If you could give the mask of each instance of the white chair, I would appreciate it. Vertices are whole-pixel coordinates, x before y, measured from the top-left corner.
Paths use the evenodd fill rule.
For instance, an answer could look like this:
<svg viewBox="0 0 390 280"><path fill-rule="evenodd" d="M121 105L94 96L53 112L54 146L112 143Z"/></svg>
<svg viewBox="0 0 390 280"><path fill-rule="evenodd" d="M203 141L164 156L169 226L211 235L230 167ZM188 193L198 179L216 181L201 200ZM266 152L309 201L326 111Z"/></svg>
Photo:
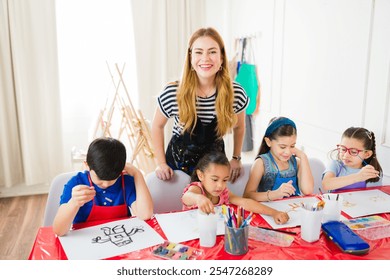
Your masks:
<svg viewBox="0 0 390 280"><path fill-rule="evenodd" d="M324 172L325 168L325 164L320 160L316 158L308 158L309 162L312 173L314 180L314 189L313 193L315 194L319 194L320 193L319 190L322 186L322 173Z"/></svg>
<svg viewBox="0 0 390 280"><path fill-rule="evenodd" d="M48 195L44 216L43 227L52 226L52 224L58 209L60 205L60 197L63 191L64 186L71 178L77 174L77 173L78 172L74 171L73 172L63 173L58 175L52 180Z"/></svg>
<svg viewBox="0 0 390 280"><path fill-rule="evenodd" d="M154 213L162 213L182 210L182 201L181 199L184 188L190 183L191 179L189 175L179 170L174 171L174 176L171 180L165 181L159 179L154 171L146 175L146 183L148 187L152 197L154 206Z"/></svg>
<svg viewBox="0 0 390 280"><path fill-rule="evenodd" d="M230 191L239 196L242 196L244 192L246 185L249 179L250 171L251 171L252 163L243 163L240 176L234 183L228 182L228 187Z"/></svg>

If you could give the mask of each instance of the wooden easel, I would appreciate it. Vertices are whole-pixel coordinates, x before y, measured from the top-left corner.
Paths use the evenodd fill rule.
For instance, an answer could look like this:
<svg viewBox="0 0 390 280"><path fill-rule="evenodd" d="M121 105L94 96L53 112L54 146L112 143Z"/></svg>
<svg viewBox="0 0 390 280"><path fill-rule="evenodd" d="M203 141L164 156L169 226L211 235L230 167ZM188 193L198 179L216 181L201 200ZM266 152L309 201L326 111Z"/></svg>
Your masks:
<svg viewBox="0 0 390 280"><path fill-rule="evenodd" d="M155 170L157 163L152 146L150 131L149 127L140 109L136 111L132 103L126 86L123 77L125 63L121 70L115 63L116 77L114 77L107 62L108 70L115 89L115 93L112 97L108 96L105 103L104 108L100 110L93 136L94 139L101 136L112 137L121 140L125 145L128 144L130 149L127 150L129 156L127 161L132 163L145 174ZM114 117L118 117L119 121L115 121Z"/></svg>

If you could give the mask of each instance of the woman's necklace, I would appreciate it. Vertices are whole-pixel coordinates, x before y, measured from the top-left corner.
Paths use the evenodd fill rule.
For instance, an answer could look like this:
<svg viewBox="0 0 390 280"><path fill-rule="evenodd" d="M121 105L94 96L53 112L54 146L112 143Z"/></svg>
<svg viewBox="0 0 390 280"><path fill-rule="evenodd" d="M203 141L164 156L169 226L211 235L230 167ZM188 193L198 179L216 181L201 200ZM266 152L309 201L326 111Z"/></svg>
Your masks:
<svg viewBox="0 0 390 280"><path fill-rule="evenodd" d="M200 94L199 96L203 98L207 98L214 94L216 89L214 88L216 87L212 87L211 90L208 90L204 91L199 87Z"/></svg>

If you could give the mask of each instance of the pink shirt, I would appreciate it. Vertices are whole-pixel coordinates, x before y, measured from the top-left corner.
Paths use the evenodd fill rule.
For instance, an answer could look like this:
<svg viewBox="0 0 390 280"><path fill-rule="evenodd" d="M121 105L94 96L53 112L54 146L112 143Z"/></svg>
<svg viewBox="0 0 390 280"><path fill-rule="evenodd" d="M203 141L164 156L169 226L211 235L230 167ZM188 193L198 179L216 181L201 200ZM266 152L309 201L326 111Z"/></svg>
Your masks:
<svg viewBox="0 0 390 280"><path fill-rule="evenodd" d="M225 188L221 194L219 196L219 202L215 205L217 206L225 204L229 204L229 189L227 188ZM205 195L204 187L202 186L201 182L193 182L188 185L187 185L183 191L183 195L186 193L191 186L196 186L200 188L202 194ZM197 208L197 205L187 206L183 203L183 210L188 210Z"/></svg>

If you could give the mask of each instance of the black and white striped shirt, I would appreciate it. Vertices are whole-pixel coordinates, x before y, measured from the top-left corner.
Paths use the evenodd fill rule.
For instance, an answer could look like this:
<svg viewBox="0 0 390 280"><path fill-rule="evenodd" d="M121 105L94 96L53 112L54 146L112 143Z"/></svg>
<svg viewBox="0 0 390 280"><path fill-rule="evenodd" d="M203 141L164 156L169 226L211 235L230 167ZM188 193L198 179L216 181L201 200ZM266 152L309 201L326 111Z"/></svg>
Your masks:
<svg viewBox="0 0 390 280"><path fill-rule="evenodd" d="M157 99L158 104L161 111L165 116L167 118L174 118L173 134L179 136L183 130L183 126L179 123L179 119L178 106L176 93L178 86L177 82L174 84L170 84L165 87L163 91ZM216 92L211 96L206 98L198 97L196 103L197 116L200 121L205 124L209 124L213 120L216 115L215 105L216 99ZM237 83L233 81L234 99L234 112L237 114L245 110L249 103L249 98L246 94L244 89Z"/></svg>

